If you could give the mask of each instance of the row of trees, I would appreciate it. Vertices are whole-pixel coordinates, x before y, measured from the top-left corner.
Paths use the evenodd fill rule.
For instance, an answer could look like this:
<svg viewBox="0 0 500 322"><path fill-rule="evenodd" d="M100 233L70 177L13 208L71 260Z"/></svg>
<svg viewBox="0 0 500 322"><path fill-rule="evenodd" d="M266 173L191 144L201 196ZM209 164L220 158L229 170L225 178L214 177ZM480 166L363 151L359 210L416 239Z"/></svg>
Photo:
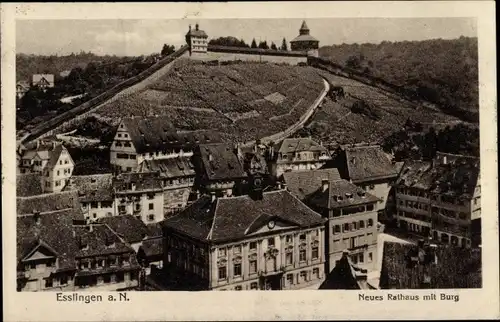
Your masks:
<svg viewBox="0 0 500 322"><path fill-rule="evenodd" d="M227 37L218 37L220 38L210 40L209 43L210 45L227 46L232 47L255 48L265 49L280 50L287 51L288 49L287 42L285 38L283 38L282 43L279 47L273 42L269 45L267 40L261 41L258 43L254 38L249 46L243 39L238 39L235 37L229 36Z"/></svg>
<svg viewBox="0 0 500 322"><path fill-rule="evenodd" d="M454 126L448 126L439 131L432 127L425 130L422 124L408 120L405 126L401 131L395 132L385 138L382 144L383 149L387 152L393 152L397 160L418 159L430 160L435 157L437 151L448 153L474 156L479 157L479 128L476 126L471 126L461 123Z"/></svg>

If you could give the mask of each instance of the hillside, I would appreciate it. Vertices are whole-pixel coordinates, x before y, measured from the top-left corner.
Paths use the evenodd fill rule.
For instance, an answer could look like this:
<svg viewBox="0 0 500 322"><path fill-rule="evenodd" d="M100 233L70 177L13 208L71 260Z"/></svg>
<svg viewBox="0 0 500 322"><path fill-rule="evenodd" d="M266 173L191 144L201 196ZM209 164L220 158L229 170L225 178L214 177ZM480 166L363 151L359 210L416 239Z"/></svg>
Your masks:
<svg viewBox="0 0 500 322"><path fill-rule="evenodd" d="M45 73L57 75L61 72L65 71L69 71L77 67L84 68L91 62L98 63L96 62L106 63L116 61L128 60L132 57L104 56L99 56L92 53L88 53L82 52L83 53L60 56L52 55L52 56L17 54L16 57L16 81L29 81L33 74L41 73Z"/></svg>
<svg viewBox="0 0 500 322"><path fill-rule="evenodd" d="M421 41L385 42L378 44L348 44L320 47L320 56L329 59L334 62L383 79L398 86L402 86L412 95L440 105L445 112L461 117L462 110L477 113L479 109L478 92L478 65L477 38L470 38L463 37L453 40L446 40L440 39Z"/></svg>
<svg viewBox="0 0 500 322"><path fill-rule="evenodd" d="M237 62L218 65L208 63L204 64L180 59L172 71L138 92L105 105L95 111L96 117L109 120L112 125L117 125L121 117L147 115L169 115L173 124L180 130L211 129L219 131L226 141L248 141L282 131L298 121L300 117L322 92L324 88L323 80L314 68L263 63L249 63Z"/></svg>
<svg viewBox="0 0 500 322"><path fill-rule="evenodd" d="M432 126L437 128L460 123L459 119L445 114L439 110L415 104L379 89L354 80L334 75L319 69L318 73L327 79L334 88L338 87L343 89L344 97L329 98L323 103L322 107L312 118L307 126L299 132L296 136L310 136L319 141L341 144L346 144L362 142L381 142L392 133L401 130L408 119L428 127Z"/></svg>

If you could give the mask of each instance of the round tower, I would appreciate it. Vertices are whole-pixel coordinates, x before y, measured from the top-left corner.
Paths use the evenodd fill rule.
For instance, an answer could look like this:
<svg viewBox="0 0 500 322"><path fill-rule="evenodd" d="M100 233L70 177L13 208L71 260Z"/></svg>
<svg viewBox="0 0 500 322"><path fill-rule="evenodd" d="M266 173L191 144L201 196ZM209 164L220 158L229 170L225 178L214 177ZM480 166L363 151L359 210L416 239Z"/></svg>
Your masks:
<svg viewBox="0 0 500 322"><path fill-rule="evenodd" d="M319 41L310 35L310 30L305 21L303 21L301 26L299 30L299 34L296 38L291 41L291 47L292 51L307 51L308 55L318 57Z"/></svg>

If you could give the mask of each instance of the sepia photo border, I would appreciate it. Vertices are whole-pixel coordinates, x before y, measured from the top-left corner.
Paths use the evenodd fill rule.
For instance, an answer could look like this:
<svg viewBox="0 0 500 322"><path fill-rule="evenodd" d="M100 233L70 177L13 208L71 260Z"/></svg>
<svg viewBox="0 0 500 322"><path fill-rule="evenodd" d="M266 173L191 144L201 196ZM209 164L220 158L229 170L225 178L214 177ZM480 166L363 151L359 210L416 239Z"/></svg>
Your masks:
<svg viewBox="0 0 500 322"><path fill-rule="evenodd" d="M493 1L462 1L326 2L296 2L184 3L74 3L1 4L1 39L2 173L3 281L4 321L77 321L164 320L245 320L326 319L461 319L500 318L498 221L497 162L495 5ZM128 292L126 301L108 301L108 292L88 292L103 296L103 302L81 303L59 302L55 292L16 292L16 227L15 123L15 23L17 19L173 19L276 18L356 18L360 17L398 18L425 17L473 17L477 19L479 69L481 181L483 288L456 290L420 290L320 291L240 292L236 295L230 292ZM459 295L459 301L390 301L386 298L389 293L410 295L436 293ZM362 301L358 294L383 295L384 301Z"/></svg>

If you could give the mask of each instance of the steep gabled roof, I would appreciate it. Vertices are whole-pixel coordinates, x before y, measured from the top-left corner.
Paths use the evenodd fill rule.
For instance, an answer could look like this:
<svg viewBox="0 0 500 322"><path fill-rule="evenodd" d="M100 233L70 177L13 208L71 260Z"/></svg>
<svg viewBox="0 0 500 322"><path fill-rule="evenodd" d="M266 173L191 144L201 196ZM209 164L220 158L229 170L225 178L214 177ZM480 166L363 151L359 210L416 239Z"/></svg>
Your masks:
<svg viewBox="0 0 500 322"><path fill-rule="evenodd" d="M287 185L287 189L301 200L303 200L308 196L320 189L322 185L322 181L325 179L330 182L335 181L341 179L338 170L334 168L329 169L309 170L285 172L283 175L284 181Z"/></svg>
<svg viewBox="0 0 500 322"><path fill-rule="evenodd" d="M195 175L194 165L193 164L190 157L180 157L178 158L159 159L151 160L147 160L143 161L139 167L139 172L159 172L162 177L167 178L175 178Z"/></svg>
<svg viewBox="0 0 500 322"><path fill-rule="evenodd" d="M129 243L134 243L142 241L146 237L151 233L143 221L136 217L131 215L122 215L120 216L104 217L99 219L98 222L105 224L114 232L119 236Z"/></svg>
<svg viewBox="0 0 500 322"><path fill-rule="evenodd" d="M113 196L113 174L96 174L94 175L90 175L72 176L71 181L72 179L72 189L76 189L78 191L78 195L81 202L112 201L114 197Z"/></svg>
<svg viewBox="0 0 500 322"><path fill-rule="evenodd" d="M214 143L216 144L201 144L198 148L196 155L199 160L196 161L201 162L203 174L209 180L237 179L246 177L247 175L244 170L243 163L229 145L221 143L220 144Z"/></svg>
<svg viewBox="0 0 500 322"><path fill-rule="evenodd" d="M171 149L177 149L192 150L198 144L210 142L221 142L220 135L216 132L208 130L186 131L177 131L170 121L169 116L155 116L151 117L138 117L124 118L122 122L129 134L137 153L143 153L159 151L165 151Z"/></svg>
<svg viewBox="0 0 500 322"><path fill-rule="evenodd" d="M424 190L428 190L432 187L434 180L434 175L432 167L432 162L428 161L418 161L410 160L405 162L398 177L396 181L396 185L410 188L414 188Z"/></svg>
<svg viewBox="0 0 500 322"><path fill-rule="evenodd" d="M154 190L162 190L160 174L156 172L136 172L134 173L121 173L114 178L113 183L114 192L130 191L132 190L131 185L135 185L135 191Z"/></svg>
<svg viewBox="0 0 500 322"><path fill-rule="evenodd" d="M219 198L212 202L210 198L206 196L201 198L179 214L165 220L164 225L181 233L200 240L219 242L244 239L255 222L265 217L287 222L302 228L318 226L324 224L324 220L320 215L309 208L286 190L265 192L261 200L254 200L247 195L243 196L224 198Z"/></svg>
<svg viewBox="0 0 500 322"><path fill-rule="evenodd" d="M37 195L28 197L17 197L17 215L32 214L36 212L44 213L58 211L66 209L70 209L81 210L81 206L78 198L78 194L76 190L70 190L72 191L67 191Z"/></svg>
<svg viewBox="0 0 500 322"><path fill-rule="evenodd" d="M358 182L388 178L396 178L400 169L400 165L393 163L390 157L377 145L369 145L365 146L350 146L344 147L345 155L349 178L354 182Z"/></svg>
<svg viewBox="0 0 500 322"><path fill-rule="evenodd" d="M328 153L328 150L313 140L309 138L287 138L282 141L275 146L275 152L282 153L290 153L310 151L313 152L324 152Z"/></svg>
<svg viewBox="0 0 500 322"><path fill-rule="evenodd" d="M360 268L353 264L349 257L347 253L344 253L340 260L338 260L335 266L331 272L326 275L325 281L321 285L319 289L341 289L345 290L352 289L370 289L370 288L367 282L367 271Z"/></svg>
<svg viewBox="0 0 500 322"><path fill-rule="evenodd" d="M323 191L322 188L319 189L309 197L307 198L307 202L315 206L326 209L332 209L378 202L380 200L373 195L364 191L364 190L346 180L343 179L330 182L327 190Z"/></svg>

